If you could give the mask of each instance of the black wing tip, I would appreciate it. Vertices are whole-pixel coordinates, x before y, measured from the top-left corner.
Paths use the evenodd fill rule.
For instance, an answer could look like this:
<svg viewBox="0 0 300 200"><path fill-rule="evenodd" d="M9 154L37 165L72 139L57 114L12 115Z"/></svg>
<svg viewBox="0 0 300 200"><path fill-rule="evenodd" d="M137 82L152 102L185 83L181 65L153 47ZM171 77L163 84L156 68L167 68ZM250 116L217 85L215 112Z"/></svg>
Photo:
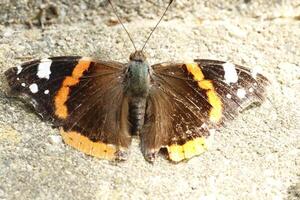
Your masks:
<svg viewBox="0 0 300 200"><path fill-rule="evenodd" d="M264 75L260 73L257 74L257 80L258 78L261 82L261 84L265 87L269 87L267 86L271 85L271 82L269 78Z"/></svg>
<svg viewBox="0 0 300 200"><path fill-rule="evenodd" d="M72 55L70 56L54 56L47 58L53 61L63 61L74 60L78 60L82 58L82 56Z"/></svg>
<svg viewBox="0 0 300 200"><path fill-rule="evenodd" d="M201 66L202 63L209 64L217 64L218 65L226 63L226 61L217 60L209 59L194 59L194 62L199 63Z"/></svg>

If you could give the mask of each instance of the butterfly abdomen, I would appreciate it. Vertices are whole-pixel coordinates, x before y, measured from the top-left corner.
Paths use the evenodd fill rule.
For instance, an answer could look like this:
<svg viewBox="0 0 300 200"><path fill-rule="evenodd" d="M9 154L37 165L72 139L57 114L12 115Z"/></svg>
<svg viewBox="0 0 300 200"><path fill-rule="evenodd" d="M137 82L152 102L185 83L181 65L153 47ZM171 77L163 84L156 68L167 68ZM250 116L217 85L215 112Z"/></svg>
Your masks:
<svg viewBox="0 0 300 200"><path fill-rule="evenodd" d="M137 135L139 131L140 131L144 124L144 119L146 107L146 98L140 97L135 97L137 98L132 98L129 103L129 120L131 127L131 132L133 135Z"/></svg>

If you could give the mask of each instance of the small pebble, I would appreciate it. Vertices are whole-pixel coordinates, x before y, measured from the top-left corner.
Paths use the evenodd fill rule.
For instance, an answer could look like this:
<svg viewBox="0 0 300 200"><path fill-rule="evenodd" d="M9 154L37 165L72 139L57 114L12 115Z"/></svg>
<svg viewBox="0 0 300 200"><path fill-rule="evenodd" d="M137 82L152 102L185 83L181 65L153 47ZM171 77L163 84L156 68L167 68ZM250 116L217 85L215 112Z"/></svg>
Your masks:
<svg viewBox="0 0 300 200"><path fill-rule="evenodd" d="M229 23L224 23L225 28L227 29L230 35L238 38L246 38L247 36L247 32L246 32L237 26Z"/></svg>
<svg viewBox="0 0 300 200"><path fill-rule="evenodd" d="M1 187L0 188L0 199L4 198L5 194L5 190Z"/></svg>
<svg viewBox="0 0 300 200"><path fill-rule="evenodd" d="M49 142L52 144L61 144L62 142L62 137L58 135L50 135L49 138Z"/></svg>
<svg viewBox="0 0 300 200"><path fill-rule="evenodd" d="M9 29L11 28L7 29L6 29L3 34L4 37L11 37L13 34L13 29Z"/></svg>

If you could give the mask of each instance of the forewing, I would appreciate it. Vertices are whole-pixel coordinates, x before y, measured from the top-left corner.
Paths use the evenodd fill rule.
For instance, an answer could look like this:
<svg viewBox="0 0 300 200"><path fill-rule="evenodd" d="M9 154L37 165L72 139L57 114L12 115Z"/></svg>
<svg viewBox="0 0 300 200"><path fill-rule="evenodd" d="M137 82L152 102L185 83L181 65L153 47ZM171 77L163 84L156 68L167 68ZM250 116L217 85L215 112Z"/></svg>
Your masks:
<svg viewBox="0 0 300 200"><path fill-rule="evenodd" d="M195 61L198 65L203 73L205 79L212 81L214 89L217 93L222 102L222 116L218 122L223 122L228 119L232 119L238 112L243 110L253 103L262 103L265 98L266 94L266 88L269 84L268 79L260 73L260 68L256 66L251 69L238 65L228 62L218 61L212 60L200 59Z"/></svg>
<svg viewBox="0 0 300 200"><path fill-rule="evenodd" d="M147 160L153 160L157 152L164 146L167 150L170 160L177 162L201 154L206 149L210 142L208 139L214 133L215 129L221 126L226 120L231 119L240 111L252 103L263 101L265 94L265 88L268 83L267 79L260 74L240 66L225 62L210 60L195 60L195 63L183 64L159 64L153 66L153 84L150 92L146 118L145 125L141 138L142 142L142 149Z"/></svg>
<svg viewBox="0 0 300 200"><path fill-rule="evenodd" d="M127 124L127 116L128 108L125 97L123 95L123 77L124 65L116 62L109 62L97 61L82 57L55 57L29 62L15 68L11 68L5 73L12 93L27 100L43 118L52 120L55 125L61 127L61 133L65 142L70 145L83 152L97 157L109 159L124 158L123 150L127 148L130 142Z"/></svg>
<svg viewBox="0 0 300 200"><path fill-rule="evenodd" d="M20 97L32 105L40 116L45 119L50 120L55 122L57 118L54 114L55 113L53 100L57 92L61 86L64 78L71 75L74 69L81 57L73 56L75 57L54 57L45 59L37 60L30 61L16 67L8 69L5 73L10 89L11 94Z"/></svg>

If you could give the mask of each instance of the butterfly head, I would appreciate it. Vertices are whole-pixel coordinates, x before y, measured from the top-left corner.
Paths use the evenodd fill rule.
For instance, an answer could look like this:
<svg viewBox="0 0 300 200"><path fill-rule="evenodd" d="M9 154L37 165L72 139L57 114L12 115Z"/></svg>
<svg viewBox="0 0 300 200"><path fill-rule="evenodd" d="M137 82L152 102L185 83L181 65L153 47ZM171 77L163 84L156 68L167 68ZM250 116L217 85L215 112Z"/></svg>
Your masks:
<svg viewBox="0 0 300 200"><path fill-rule="evenodd" d="M146 61L146 57L144 53L141 51L135 51L135 52L131 54L129 58L130 60L131 61L144 62Z"/></svg>

